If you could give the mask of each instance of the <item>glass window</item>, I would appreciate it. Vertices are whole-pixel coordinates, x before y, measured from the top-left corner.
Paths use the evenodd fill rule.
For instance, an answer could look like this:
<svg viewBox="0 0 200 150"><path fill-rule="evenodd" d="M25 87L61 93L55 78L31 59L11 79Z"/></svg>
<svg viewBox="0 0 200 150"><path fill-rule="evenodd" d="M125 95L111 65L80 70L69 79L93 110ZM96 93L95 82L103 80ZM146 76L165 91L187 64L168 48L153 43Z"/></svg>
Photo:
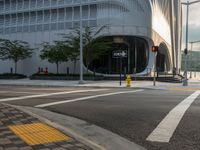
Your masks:
<svg viewBox="0 0 200 150"><path fill-rule="evenodd" d="M19 14L17 14L17 23L18 25L22 25L23 23L23 14L21 13Z"/></svg>
<svg viewBox="0 0 200 150"><path fill-rule="evenodd" d="M5 26L10 26L10 22L11 18L10 20L10 15L6 15L5 18Z"/></svg>
<svg viewBox="0 0 200 150"><path fill-rule="evenodd" d="M36 12L31 12L30 15L30 23L32 24L36 23Z"/></svg>
<svg viewBox="0 0 200 150"><path fill-rule="evenodd" d="M25 13L24 14L24 24L29 24L29 13L27 12Z"/></svg>
<svg viewBox="0 0 200 150"><path fill-rule="evenodd" d="M17 28L17 32L22 32L23 30L22 26L18 26Z"/></svg>
<svg viewBox="0 0 200 150"><path fill-rule="evenodd" d="M83 16L82 14L83 19L88 19L89 13L89 6L87 5L88 6L83 6Z"/></svg>
<svg viewBox="0 0 200 150"><path fill-rule="evenodd" d="M56 6L57 4L57 0L51 0L51 4L52 6Z"/></svg>
<svg viewBox="0 0 200 150"><path fill-rule="evenodd" d="M65 0L65 4L68 4L72 3L72 0Z"/></svg>
<svg viewBox="0 0 200 150"><path fill-rule="evenodd" d="M4 10L4 1L0 1L0 12L3 12Z"/></svg>
<svg viewBox="0 0 200 150"><path fill-rule="evenodd" d="M57 23L52 23L51 26L51 30L57 30Z"/></svg>
<svg viewBox="0 0 200 150"><path fill-rule="evenodd" d="M44 0L44 6L46 7L50 6L50 0Z"/></svg>
<svg viewBox="0 0 200 150"><path fill-rule="evenodd" d="M10 9L10 1L6 0L5 3L5 11L9 11Z"/></svg>
<svg viewBox="0 0 200 150"><path fill-rule="evenodd" d="M80 3L80 0L74 0L74 3Z"/></svg>
<svg viewBox="0 0 200 150"><path fill-rule="evenodd" d="M55 10L51 10L51 22L56 22L57 20L57 9L53 9Z"/></svg>
<svg viewBox="0 0 200 150"><path fill-rule="evenodd" d="M74 18L72 19L76 20L80 20L80 7L74 7Z"/></svg>
<svg viewBox="0 0 200 150"><path fill-rule="evenodd" d="M58 23L58 30L63 30L64 28L64 23Z"/></svg>
<svg viewBox="0 0 200 150"><path fill-rule="evenodd" d="M10 32L12 33L16 33L16 27L11 27Z"/></svg>
<svg viewBox="0 0 200 150"><path fill-rule="evenodd" d="M37 25L36 28L37 31L43 31L43 25Z"/></svg>
<svg viewBox="0 0 200 150"><path fill-rule="evenodd" d="M66 16L65 20L72 20L72 8L66 8L66 11L65 18Z"/></svg>
<svg viewBox="0 0 200 150"><path fill-rule="evenodd" d="M9 34L10 33L10 29L11 28L7 27L3 30L5 30L5 34Z"/></svg>
<svg viewBox="0 0 200 150"><path fill-rule="evenodd" d="M74 21L73 24L73 28L79 28L80 26L80 21Z"/></svg>
<svg viewBox="0 0 200 150"><path fill-rule="evenodd" d="M0 33L3 34L4 29L2 28L0 28Z"/></svg>
<svg viewBox="0 0 200 150"><path fill-rule="evenodd" d="M11 21L11 25L14 26L15 26L17 22L17 18L16 14L12 14L11 17L12 18Z"/></svg>
<svg viewBox="0 0 200 150"><path fill-rule="evenodd" d="M36 30L36 26L35 25L31 25L30 28L30 32L35 32Z"/></svg>
<svg viewBox="0 0 200 150"><path fill-rule="evenodd" d="M89 26L92 27L96 27L97 25L97 21L95 20L90 20L89 22Z"/></svg>
<svg viewBox="0 0 200 150"><path fill-rule="evenodd" d="M66 22L65 25L66 30L67 29L71 29L72 27L72 22Z"/></svg>
<svg viewBox="0 0 200 150"><path fill-rule="evenodd" d="M88 26L88 21L83 21L83 27L88 27L89 25Z"/></svg>
<svg viewBox="0 0 200 150"><path fill-rule="evenodd" d="M23 26L23 32L29 32L29 26Z"/></svg>
<svg viewBox="0 0 200 150"><path fill-rule="evenodd" d="M38 11L37 14L37 23L42 23L43 21L43 11Z"/></svg>
<svg viewBox="0 0 200 150"><path fill-rule="evenodd" d="M22 9L26 9L24 10L29 9L29 2L31 1L27 0L24 0L24 8Z"/></svg>
<svg viewBox="0 0 200 150"><path fill-rule="evenodd" d="M135 73L135 70L138 73L142 72L146 68L148 60L148 46L147 42L143 39L142 38L130 37L123 37L126 42L122 43L113 43L112 48L105 53L101 55L95 60L92 61L89 65L89 70L95 71L99 73L108 74L119 74L120 70L120 59L113 58L112 56L113 50L114 52L117 48L118 49L126 50L128 53L127 57L122 59L123 68L122 72L123 71L124 73L125 69L127 73L131 74ZM112 42L113 42L113 37L105 37L101 38L104 40L106 39ZM84 64L85 62L85 57L84 59Z"/></svg>
<svg viewBox="0 0 200 150"><path fill-rule="evenodd" d="M17 6L16 0L11 0L11 10L14 11L16 10ZM0 5L1 5L1 4L0 3ZM0 7L0 9L1 9L1 8Z"/></svg>
<svg viewBox="0 0 200 150"><path fill-rule="evenodd" d="M0 26L3 26L4 24L4 16L0 16Z"/></svg>
<svg viewBox="0 0 200 150"><path fill-rule="evenodd" d="M58 5L62 5L66 2L64 0L58 0Z"/></svg>
<svg viewBox="0 0 200 150"><path fill-rule="evenodd" d="M58 12L58 20L60 21L64 21L65 17L65 12L64 7L63 9L59 9Z"/></svg>
<svg viewBox="0 0 200 150"><path fill-rule="evenodd" d="M50 29L50 25L48 24L44 24L43 26L43 30L46 31L48 31Z"/></svg>
<svg viewBox="0 0 200 150"><path fill-rule="evenodd" d="M17 8L18 10L22 10L23 8L23 0L18 0L17 4Z"/></svg>
<svg viewBox="0 0 200 150"><path fill-rule="evenodd" d="M50 11L49 10L45 10L44 13L44 21L45 23L50 22Z"/></svg>
<svg viewBox="0 0 200 150"><path fill-rule="evenodd" d="M43 0L37 0L37 8L39 8L43 7Z"/></svg>
<svg viewBox="0 0 200 150"><path fill-rule="evenodd" d="M36 0L32 0L30 1L31 3L30 8L36 8Z"/></svg>
<svg viewBox="0 0 200 150"><path fill-rule="evenodd" d="M97 18L97 9L96 5L91 5L90 8L90 18L95 19Z"/></svg>

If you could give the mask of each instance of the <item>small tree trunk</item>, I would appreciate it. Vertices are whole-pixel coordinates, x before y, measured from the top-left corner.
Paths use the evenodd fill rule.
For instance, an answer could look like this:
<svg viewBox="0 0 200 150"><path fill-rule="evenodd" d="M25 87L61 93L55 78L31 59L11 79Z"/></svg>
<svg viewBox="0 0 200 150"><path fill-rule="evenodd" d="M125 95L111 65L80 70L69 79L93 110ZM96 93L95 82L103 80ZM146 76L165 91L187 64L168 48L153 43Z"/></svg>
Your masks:
<svg viewBox="0 0 200 150"><path fill-rule="evenodd" d="M57 74L59 74L59 63L57 61L56 66L57 70Z"/></svg>
<svg viewBox="0 0 200 150"><path fill-rule="evenodd" d="M15 75L17 72L17 61L13 62L15 63Z"/></svg>
<svg viewBox="0 0 200 150"><path fill-rule="evenodd" d="M74 63L73 73L75 76L76 70L76 66L77 60L75 58Z"/></svg>

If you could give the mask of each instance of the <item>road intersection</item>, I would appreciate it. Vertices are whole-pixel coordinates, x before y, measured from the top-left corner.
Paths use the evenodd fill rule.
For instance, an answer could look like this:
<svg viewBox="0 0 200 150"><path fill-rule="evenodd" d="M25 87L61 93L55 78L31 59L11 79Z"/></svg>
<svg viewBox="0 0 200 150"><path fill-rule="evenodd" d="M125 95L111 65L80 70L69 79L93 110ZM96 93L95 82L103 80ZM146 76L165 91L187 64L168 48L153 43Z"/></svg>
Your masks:
<svg viewBox="0 0 200 150"><path fill-rule="evenodd" d="M184 150L193 149L197 150L200 149L200 131L199 126L200 120L199 116L200 112L198 108L200 106L199 97L199 90L182 90L178 89L160 90L143 89L109 88L101 88L59 87L50 88L40 87L22 87L18 86L8 87L4 86L0 88L0 102L15 105L21 106L38 107L52 112L56 112L63 115L70 116L84 120L89 123L96 125L119 135L129 140L142 146L147 149L154 150L160 149L167 150L179 149Z"/></svg>

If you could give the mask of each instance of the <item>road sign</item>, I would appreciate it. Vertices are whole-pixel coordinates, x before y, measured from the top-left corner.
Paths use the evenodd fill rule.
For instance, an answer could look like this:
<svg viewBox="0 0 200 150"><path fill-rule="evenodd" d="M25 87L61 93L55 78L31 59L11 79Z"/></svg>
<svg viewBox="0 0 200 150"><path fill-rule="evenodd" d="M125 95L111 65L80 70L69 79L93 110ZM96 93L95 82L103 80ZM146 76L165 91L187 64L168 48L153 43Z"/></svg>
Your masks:
<svg viewBox="0 0 200 150"><path fill-rule="evenodd" d="M117 51L113 51L112 54L113 58L124 58L128 56L128 51L126 50L115 50Z"/></svg>

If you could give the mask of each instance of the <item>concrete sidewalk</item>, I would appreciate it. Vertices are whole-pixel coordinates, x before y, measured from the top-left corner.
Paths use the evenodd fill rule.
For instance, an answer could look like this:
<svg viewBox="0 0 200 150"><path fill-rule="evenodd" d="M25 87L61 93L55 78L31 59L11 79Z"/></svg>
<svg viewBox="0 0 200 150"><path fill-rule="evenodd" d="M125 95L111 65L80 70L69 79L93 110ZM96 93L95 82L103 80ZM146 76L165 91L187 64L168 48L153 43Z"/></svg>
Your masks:
<svg viewBox="0 0 200 150"><path fill-rule="evenodd" d="M0 104L0 150L76 150L91 150L93 149L78 141L55 128L28 114L8 105L2 104Z"/></svg>
<svg viewBox="0 0 200 150"><path fill-rule="evenodd" d="M0 80L0 85L6 85L10 86L14 85L21 86L35 86L54 87L90 87L103 88L108 87L115 88L126 87L126 84L123 80L122 85L122 86L119 85L119 81L85 81L85 84L78 84L78 81L68 81L64 80L60 81L50 80L35 80L25 79L22 79L18 80ZM194 80L189 80L189 86L185 87L182 86L182 83L176 83L160 82L156 82L156 86L153 86L153 82L151 81L132 81L132 88L140 88L159 89L180 88L184 88L191 89L196 88L196 89L200 88L200 80L196 80L198 79Z"/></svg>

